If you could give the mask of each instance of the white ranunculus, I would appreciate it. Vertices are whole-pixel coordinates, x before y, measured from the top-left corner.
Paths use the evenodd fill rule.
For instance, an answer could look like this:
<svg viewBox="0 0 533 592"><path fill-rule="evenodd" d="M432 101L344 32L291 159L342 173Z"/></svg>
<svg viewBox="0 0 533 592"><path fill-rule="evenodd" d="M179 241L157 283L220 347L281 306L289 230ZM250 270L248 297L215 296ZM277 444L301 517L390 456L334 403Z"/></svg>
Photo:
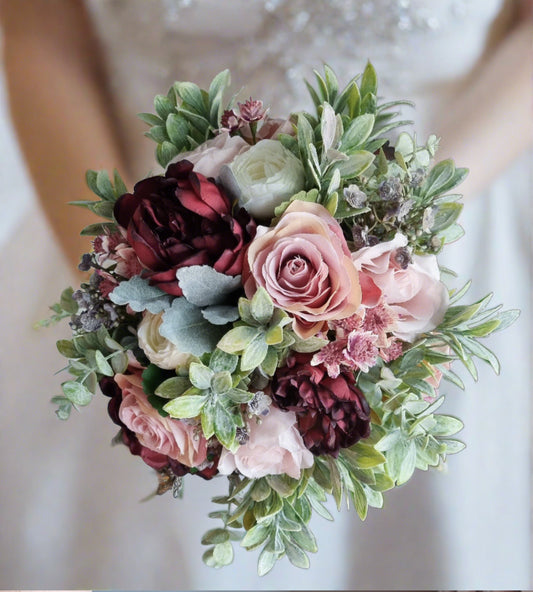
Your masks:
<svg viewBox="0 0 533 592"><path fill-rule="evenodd" d="M146 311L142 320L138 328L138 339L139 345L151 362L163 369L173 370L188 363L191 357L191 353L185 353L179 350L176 345L168 340L160 334L159 329L162 322L162 313L154 314Z"/></svg>
<svg viewBox="0 0 533 592"><path fill-rule="evenodd" d="M266 139L259 142L244 153L237 155L232 162L222 168L220 180L223 185L252 216L261 220L270 219L274 214L275 208L296 193L305 188L305 175L303 166L300 160L296 157L277 140Z"/></svg>

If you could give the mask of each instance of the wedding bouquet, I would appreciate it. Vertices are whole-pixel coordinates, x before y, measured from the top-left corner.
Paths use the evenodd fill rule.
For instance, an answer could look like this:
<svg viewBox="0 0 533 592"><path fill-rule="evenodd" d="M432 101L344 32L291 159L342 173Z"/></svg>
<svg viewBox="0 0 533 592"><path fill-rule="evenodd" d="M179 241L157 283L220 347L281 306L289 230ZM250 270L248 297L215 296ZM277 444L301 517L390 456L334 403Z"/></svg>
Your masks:
<svg viewBox="0 0 533 592"><path fill-rule="evenodd" d="M379 103L375 70L370 64L342 90L329 66L308 87L317 113L300 112L286 120L272 119L260 100L223 104L229 71L217 75L206 92L191 82L176 82L167 95L155 97L155 114L141 114L157 147L157 159L165 172L140 180L130 192L117 173L88 171L86 182L99 199L75 203L106 219L83 230L82 234L95 236L92 253L84 254L79 268L91 275L77 290L67 289L53 308L53 320L70 317L73 339L58 341L59 352L67 358L71 379L62 384L63 395L54 398L60 419L90 402L98 387L109 400L109 416L120 427L116 439L158 472L158 495L170 490L180 497L185 475L227 479L228 495L212 499L221 508L209 515L222 523L204 535L206 564L218 567L232 562L234 540L247 549L261 548L257 571L265 575L284 554L295 566L306 567L317 546L308 524L313 511L332 520L324 503L331 494L339 508L345 499L364 520L369 506L382 507L383 492L406 482L416 469L438 466L465 445L451 437L463 427L460 419L436 413L445 398L438 393L441 379L464 385L450 365L458 359L476 379L475 357L499 369L496 357L478 340L512 323L518 313L489 306L490 295L470 305L458 304L469 287L449 291L442 278L453 273L439 266L437 256L446 244L461 237L459 195L451 193L467 173L449 160L433 164L438 141L433 135L421 146L411 134L401 132L393 146L386 134L407 121L398 121L394 108L403 102Z"/></svg>

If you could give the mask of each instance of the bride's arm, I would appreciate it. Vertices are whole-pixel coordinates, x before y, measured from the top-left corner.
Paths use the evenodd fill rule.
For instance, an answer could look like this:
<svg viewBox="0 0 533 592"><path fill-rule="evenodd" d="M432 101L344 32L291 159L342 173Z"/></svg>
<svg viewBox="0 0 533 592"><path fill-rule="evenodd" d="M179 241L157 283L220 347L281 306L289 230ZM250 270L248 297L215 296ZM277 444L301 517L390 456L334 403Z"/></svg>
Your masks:
<svg viewBox="0 0 533 592"><path fill-rule="evenodd" d="M467 198L480 192L508 167L512 161L531 145L533 137L533 64L532 53L533 31L533 1L524 0L519 22L495 48L474 74L465 90L435 124L434 128L443 139L438 153L439 158L453 157L456 163L468 166L471 172L459 189Z"/></svg>
<svg viewBox="0 0 533 592"><path fill-rule="evenodd" d="M90 168L112 170L115 166L123 173L121 151L113 129L113 124L105 91L106 86L88 16L81 0L0 0L0 13L4 39L4 61L12 118L36 189L48 218L65 252L73 263L78 264L80 254L89 250L89 238L77 236L82 227L99 220L87 210L66 205L70 201L93 198L84 183L85 171Z"/></svg>

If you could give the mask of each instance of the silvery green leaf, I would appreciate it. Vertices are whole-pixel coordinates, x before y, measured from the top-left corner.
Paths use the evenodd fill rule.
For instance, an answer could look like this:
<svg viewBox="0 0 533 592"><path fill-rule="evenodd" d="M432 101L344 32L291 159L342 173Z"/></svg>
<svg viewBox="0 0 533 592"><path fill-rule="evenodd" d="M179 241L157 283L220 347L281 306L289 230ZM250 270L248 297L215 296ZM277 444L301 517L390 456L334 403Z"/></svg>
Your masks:
<svg viewBox="0 0 533 592"><path fill-rule="evenodd" d="M189 379L192 384L199 389L204 390L209 389L211 384L211 380L214 376L214 372L208 367L200 363L194 362L189 365Z"/></svg>
<svg viewBox="0 0 533 592"><path fill-rule="evenodd" d="M97 172L96 179L96 185L98 192L97 194L103 199L113 201L115 200L115 195L114 191L113 186L109 178L108 171L102 170Z"/></svg>
<svg viewBox="0 0 533 592"><path fill-rule="evenodd" d="M98 223L91 224L83 228L80 234L83 236L97 236L105 234L110 234L116 231L118 226L113 222L104 222Z"/></svg>
<svg viewBox="0 0 533 592"><path fill-rule="evenodd" d="M191 387L191 381L186 377L180 376L176 376L163 381L155 390L155 394L160 397L168 399L173 399L180 396Z"/></svg>
<svg viewBox="0 0 533 592"><path fill-rule="evenodd" d="M400 153L407 164L412 158L414 154L415 149L415 145L414 141L411 137L407 132L402 132L398 137L395 147L395 151Z"/></svg>
<svg viewBox="0 0 533 592"><path fill-rule="evenodd" d="M273 376L276 370L279 361L277 351L273 348L269 348L265 357L261 364L261 368L264 373L268 376Z"/></svg>
<svg viewBox="0 0 533 592"><path fill-rule="evenodd" d="M171 160L179 153L179 149L172 143L168 141L163 142L158 144L156 151L156 157L158 162L162 167L166 167Z"/></svg>
<svg viewBox="0 0 533 592"><path fill-rule="evenodd" d="M170 113L174 112L175 108L172 102L167 96L161 95L157 95L154 99L154 106L158 116L165 120Z"/></svg>
<svg viewBox="0 0 533 592"><path fill-rule="evenodd" d="M239 326L232 329L224 335L217 345L218 348L228 353L237 353L243 351L261 331L255 327L243 326Z"/></svg>
<svg viewBox="0 0 533 592"><path fill-rule="evenodd" d="M245 372L256 368L261 365L267 354L268 350L268 346L263 335L259 333L244 350L241 359L241 370Z"/></svg>
<svg viewBox="0 0 533 592"><path fill-rule="evenodd" d="M225 300L227 296L236 290L241 286L241 276L231 276L218 272L213 268L207 265L194 266L184 267L177 270L176 275L180 286L186 299L194 305L202 307L220 304Z"/></svg>
<svg viewBox="0 0 533 592"><path fill-rule="evenodd" d="M56 346L58 350L61 355L67 358L79 358L81 357L79 353L76 349L72 341L64 339L57 341Z"/></svg>
<svg viewBox="0 0 533 592"><path fill-rule="evenodd" d="M187 136L189 132L189 125L184 117L176 113L171 113L167 118L165 126L166 133L171 142L179 148L187 144ZM163 138L164 142L167 138Z"/></svg>
<svg viewBox="0 0 533 592"><path fill-rule="evenodd" d="M213 558L218 566L225 566L231 564L233 560L234 556L233 546L230 541L229 541L215 545L213 552Z"/></svg>
<svg viewBox="0 0 533 592"><path fill-rule="evenodd" d="M357 481L355 480L352 482L353 486L353 492L352 497L356 511L363 522L366 518L368 510L368 504L367 497L362 485Z"/></svg>
<svg viewBox="0 0 533 592"><path fill-rule="evenodd" d="M154 314L161 312L170 306L172 300L171 296L155 286L151 286L147 280L135 275L130 279L122 282L110 293L109 297L112 302L119 305L129 305L134 311L139 312L146 310Z"/></svg>
<svg viewBox="0 0 533 592"><path fill-rule="evenodd" d="M458 440L450 439L445 439L440 441L446 444L446 454L453 454L457 453L461 451L465 448L465 444L462 442Z"/></svg>
<svg viewBox="0 0 533 592"><path fill-rule="evenodd" d="M301 549L288 538L288 536L284 535L285 543L285 551L288 558L291 563L297 567L305 569L309 567L310 563L309 559L305 552Z"/></svg>
<svg viewBox="0 0 533 592"><path fill-rule="evenodd" d="M204 395L184 395L170 401L163 406L163 408L171 417L178 418L190 418L197 417L201 412L208 397Z"/></svg>
<svg viewBox="0 0 533 592"><path fill-rule="evenodd" d="M262 551L259 557L258 562L257 572L259 576L263 576L270 572L274 566L276 562L277 558L277 554L265 547Z"/></svg>
<svg viewBox="0 0 533 592"><path fill-rule="evenodd" d="M159 117L151 113L138 113L137 116L140 119L145 123L151 126L160 125L161 125L165 122Z"/></svg>
<svg viewBox="0 0 533 592"><path fill-rule="evenodd" d="M254 393L238 388L234 388L224 393L232 402L240 404L247 403L251 401L254 397Z"/></svg>
<svg viewBox="0 0 533 592"><path fill-rule="evenodd" d="M165 126L161 125L151 127L150 131L145 132L145 136L151 139L157 143L162 143L169 140L169 138Z"/></svg>
<svg viewBox="0 0 533 592"><path fill-rule="evenodd" d="M96 350L94 358L95 358L95 362L98 372L106 376L113 376L114 372L113 369L100 350Z"/></svg>
<svg viewBox="0 0 533 592"><path fill-rule="evenodd" d="M224 332L222 328L211 324L203 316L200 308L190 303L184 298L175 298L171 307L165 310L159 330L160 334L176 345L183 352L190 353L200 357L203 353L213 351Z"/></svg>
<svg viewBox="0 0 533 592"><path fill-rule="evenodd" d="M258 523L248 530L246 534L243 538L241 542L241 546L250 550L251 550L263 544L269 535L270 531L270 527L262 523Z"/></svg>
<svg viewBox="0 0 533 592"><path fill-rule="evenodd" d="M370 152L363 150L359 150L350 154L347 160L341 161L334 165L334 168L339 170L341 177L348 179L353 178L363 173L373 162L376 156Z"/></svg>
<svg viewBox="0 0 533 592"><path fill-rule="evenodd" d="M86 387L80 383L75 381L67 381L61 385L63 392L66 398L71 402L76 405L84 406L88 405L91 401L93 396L90 390Z"/></svg>
<svg viewBox="0 0 533 592"><path fill-rule="evenodd" d="M431 430L431 434L435 436L449 436L453 435L457 433L463 429L464 425L460 420L456 418L451 416L441 415L435 415L434 418L435 422L435 426Z"/></svg>
<svg viewBox="0 0 533 592"><path fill-rule="evenodd" d="M232 389L233 383L232 376L230 372L225 371L221 371L214 374L211 379L211 385L212 391L216 394L222 394L226 393Z"/></svg>
<svg viewBox="0 0 533 592"><path fill-rule="evenodd" d="M357 117L353 120L345 131L341 139L341 150L350 151L358 148L363 145L365 141L369 138L374 126L375 118L374 114L367 113Z"/></svg>
<svg viewBox="0 0 533 592"><path fill-rule="evenodd" d="M225 325L239 319L239 312L237 307L226 305L214 305L202 309L202 314L204 318L214 325Z"/></svg>
<svg viewBox="0 0 533 592"><path fill-rule="evenodd" d="M274 310L274 306L272 300L265 289L263 287L259 287L250 302L250 312L257 322L263 325L267 323L271 320Z"/></svg>
<svg viewBox="0 0 533 592"><path fill-rule="evenodd" d="M196 110L200 114L205 111L205 102L200 88L195 84L191 82L174 82L174 88L179 97L188 105Z"/></svg>
<svg viewBox="0 0 533 592"><path fill-rule="evenodd" d="M327 190L327 194L330 195L335 192L337 192L340 186L341 180L341 176L340 172L338 168L335 168L331 179Z"/></svg>
<svg viewBox="0 0 533 592"><path fill-rule="evenodd" d="M330 341L326 338L312 337L305 339L297 338L295 342L292 347L295 351L302 353L311 353L317 351L326 345Z"/></svg>
<svg viewBox="0 0 533 592"><path fill-rule="evenodd" d="M219 441L225 448L232 449L235 440L236 426L230 413L223 404L217 403L214 408L214 431L216 436Z"/></svg>
<svg viewBox="0 0 533 592"><path fill-rule="evenodd" d="M230 538L229 533L226 529L222 528L216 528L206 532L202 537L201 542L202 545L220 544L229 541Z"/></svg>
<svg viewBox="0 0 533 592"><path fill-rule="evenodd" d="M364 70L360 86L360 91L363 98L368 93L377 94L377 76L376 72L374 68L370 62L368 62Z"/></svg>
<svg viewBox="0 0 533 592"><path fill-rule="evenodd" d="M237 367L239 358L238 356L227 353L217 348L211 356L209 363L209 367L215 372L228 371L231 375Z"/></svg>
<svg viewBox="0 0 533 592"><path fill-rule="evenodd" d="M321 119L321 131L323 146L323 152L325 153L334 146L337 125L336 114L330 103L324 103Z"/></svg>
<svg viewBox="0 0 533 592"><path fill-rule="evenodd" d="M397 484L400 485L408 481L411 477L415 469L416 459L416 446L414 441L409 441L411 442L406 443L405 442L406 446L404 455L398 475Z"/></svg>

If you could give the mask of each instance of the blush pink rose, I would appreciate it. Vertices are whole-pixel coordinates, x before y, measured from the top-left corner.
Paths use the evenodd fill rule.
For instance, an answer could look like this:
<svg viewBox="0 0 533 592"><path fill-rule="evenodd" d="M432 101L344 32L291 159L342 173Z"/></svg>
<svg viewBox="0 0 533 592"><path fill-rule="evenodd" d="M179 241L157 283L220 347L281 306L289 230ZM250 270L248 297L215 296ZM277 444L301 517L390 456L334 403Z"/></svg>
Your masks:
<svg viewBox="0 0 533 592"><path fill-rule="evenodd" d="M153 451L177 460L186 466L198 466L206 460L207 443L204 437L197 437L194 432L194 427L180 420L163 417L153 408L142 388L142 378L140 372L131 375L117 374L114 379L122 391L122 400L118 414L120 419L131 431L135 433L141 445Z"/></svg>
<svg viewBox="0 0 533 592"><path fill-rule="evenodd" d="M259 227L255 238L250 244L243 264L243 283L247 298L251 298L259 286L264 287L276 306L289 312L294 318L293 328L300 337L307 338L315 334L323 328L326 321L348 317L356 312L361 302L361 293L357 271L351 259L349 250L339 224L324 207L318 204L296 200L291 203L274 228Z"/></svg>
<svg viewBox="0 0 533 592"><path fill-rule="evenodd" d="M285 412L271 406L269 413L258 423L252 420L249 429L249 439L247 443L240 446L234 454L224 448L218 466L220 474L229 475L236 469L246 477L254 479L268 475L281 474L286 474L296 479L300 477L301 469L311 467L314 461L313 455L305 446L302 438L296 427L296 416L294 412Z"/></svg>
<svg viewBox="0 0 533 592"><path fill-rule="evenodd" d="M393 240L363 248L352 254L353 262L359 271L362 293L362 304L367 307L375 307L381 298L398 316L396 327L392 332L396 337L412 343L418 334L434 329L443 319L449 303L448 292L445 285L440 281L440 274L436 257L432 255L413 255L412 260L404 270L395 257L399 249L406 247L408 238L398 233Z"/></svg>
<svg viewBox="0 0 533 592"><path fill-rule="evenodd" d="M179 155L179 160L185 159L192 163L194 172L199 173L207 177L218 177L220 170L222 166L231 162L238 155L250 148L250 144L239 136L231 136L226 131L198 146L194 151Z"/></svg>

